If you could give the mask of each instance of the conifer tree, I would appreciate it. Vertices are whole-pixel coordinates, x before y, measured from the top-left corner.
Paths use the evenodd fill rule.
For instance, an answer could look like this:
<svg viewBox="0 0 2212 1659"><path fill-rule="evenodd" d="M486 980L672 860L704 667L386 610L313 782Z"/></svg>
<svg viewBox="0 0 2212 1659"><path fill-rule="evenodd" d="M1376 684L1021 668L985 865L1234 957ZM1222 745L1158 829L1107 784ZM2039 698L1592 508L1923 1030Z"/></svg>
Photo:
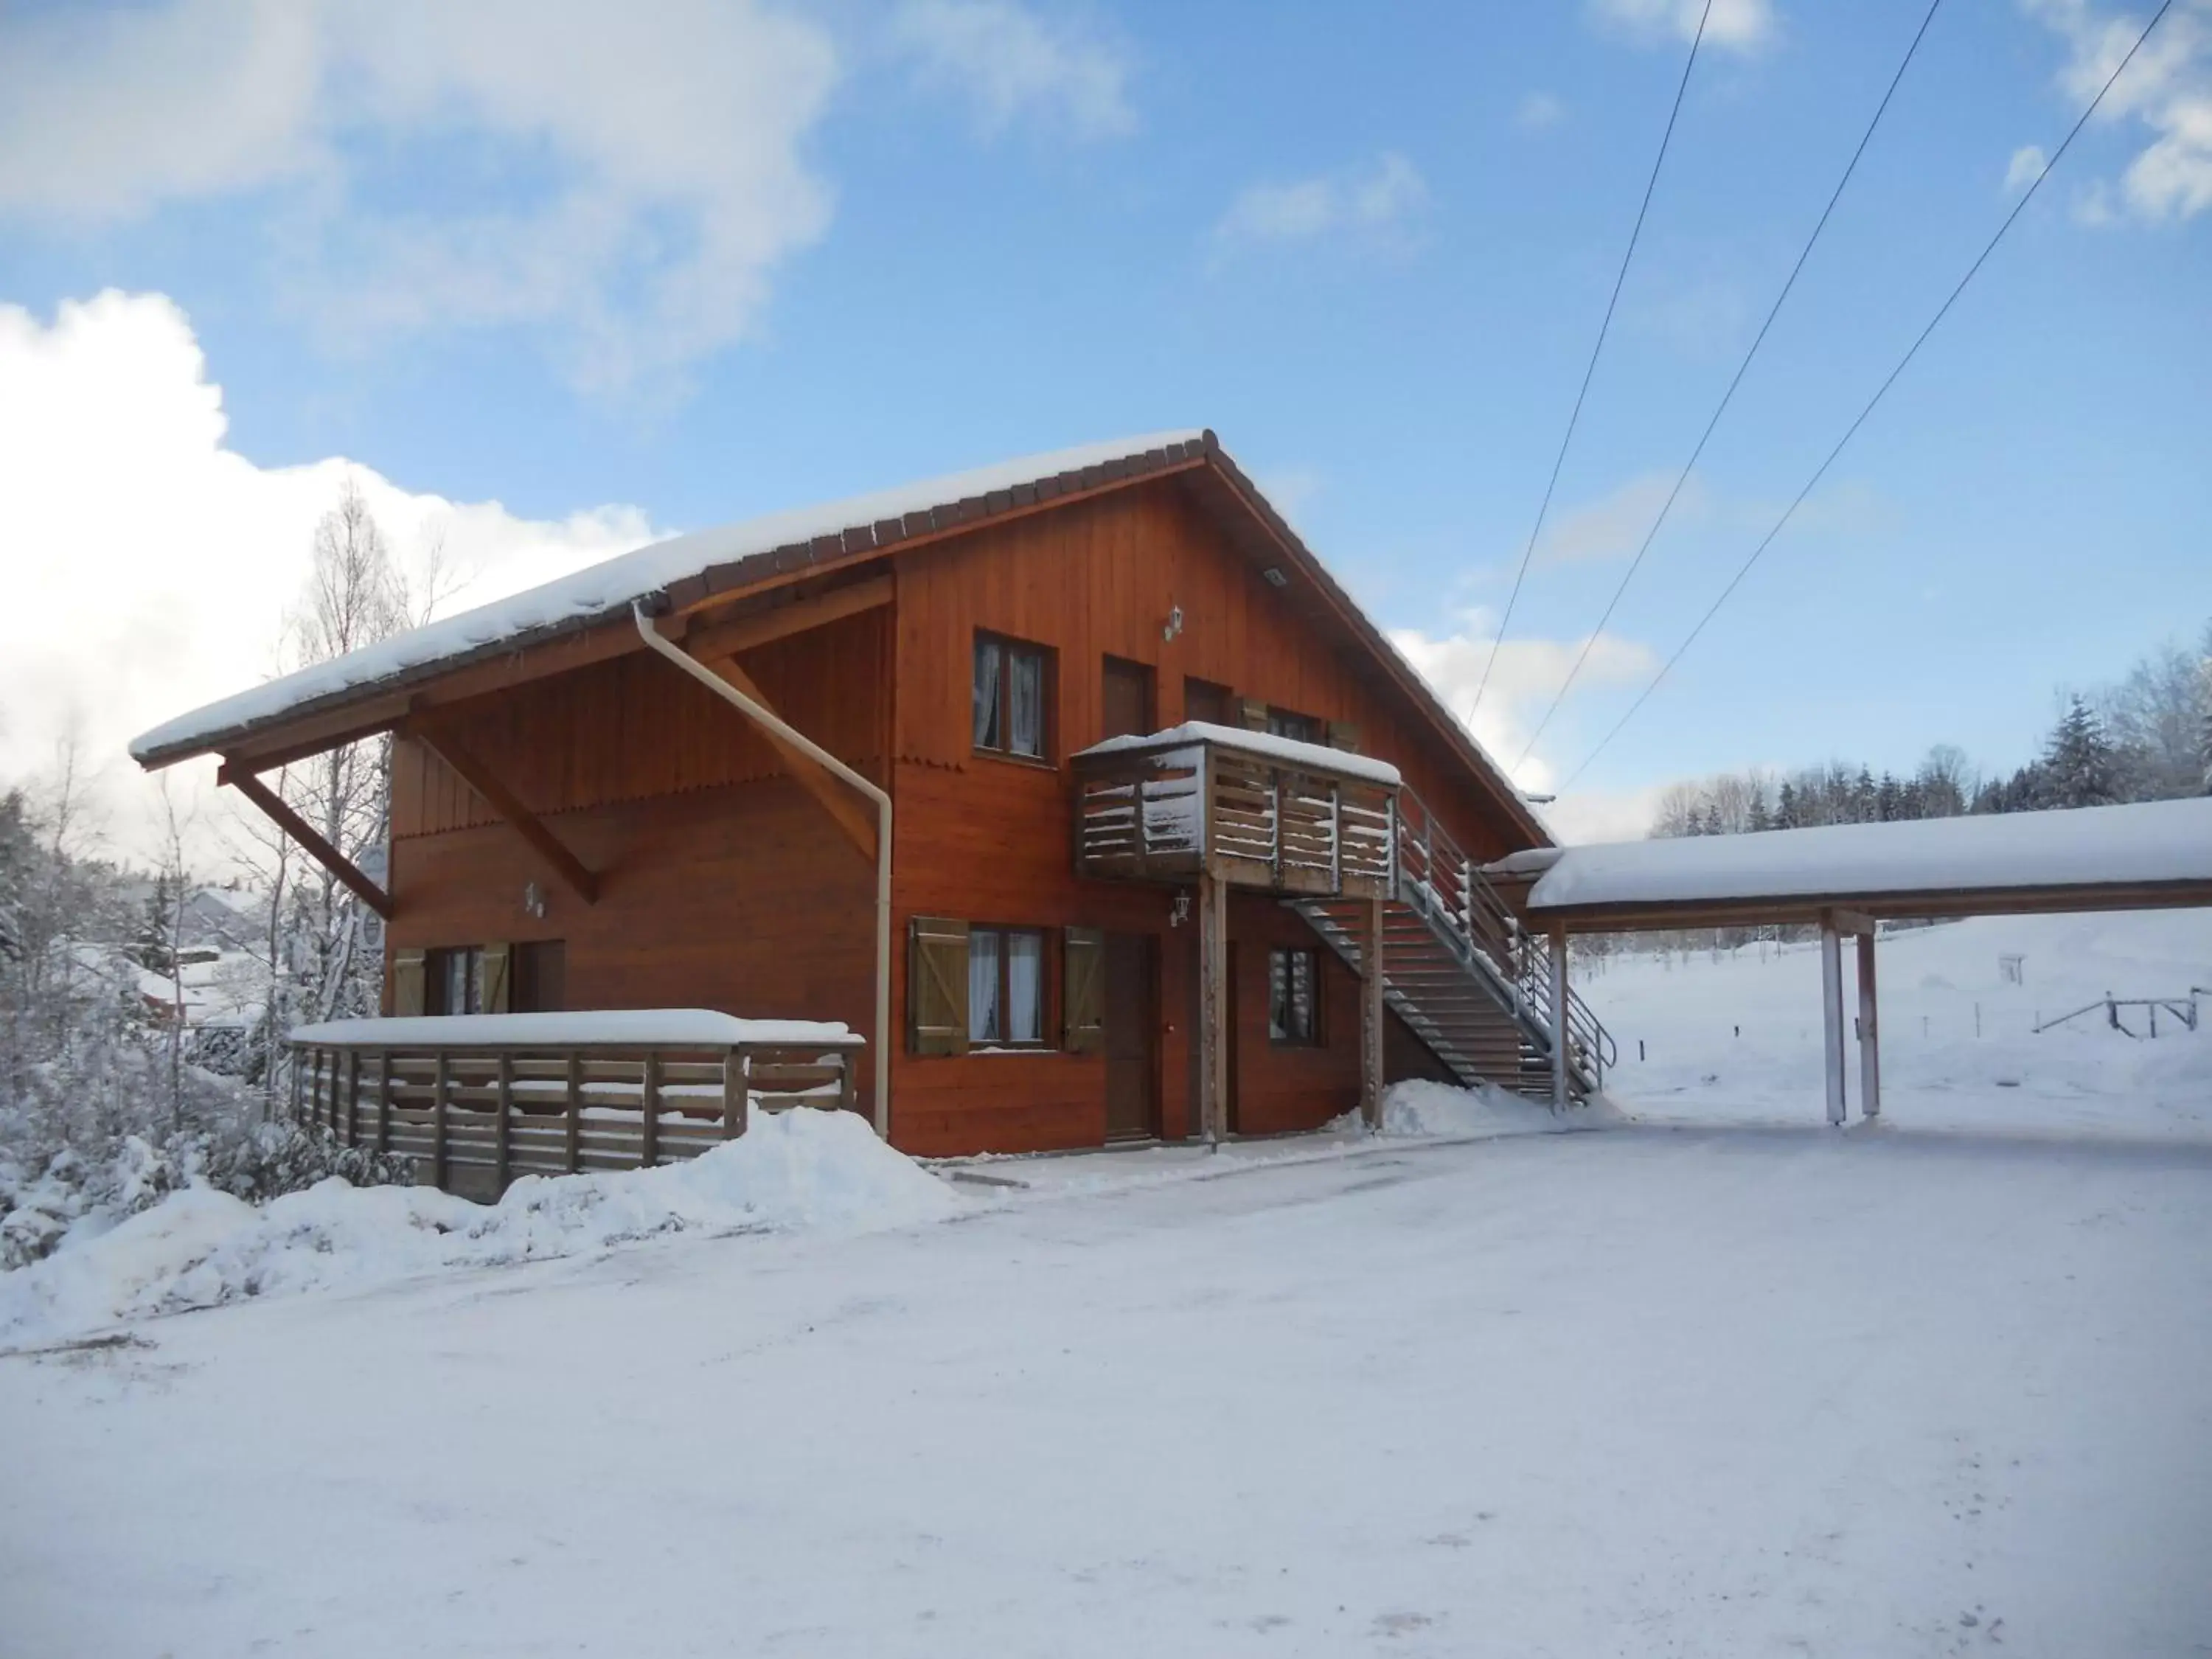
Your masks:
<svg viewBox="0 0 2212 1659"><path fill-rule="evenodd" d="M2119 799L2118 756L2102 723L2078 695L2073 696L2052 733L2043 760L2043 805L2069 808L2112 804Z"/></svg>

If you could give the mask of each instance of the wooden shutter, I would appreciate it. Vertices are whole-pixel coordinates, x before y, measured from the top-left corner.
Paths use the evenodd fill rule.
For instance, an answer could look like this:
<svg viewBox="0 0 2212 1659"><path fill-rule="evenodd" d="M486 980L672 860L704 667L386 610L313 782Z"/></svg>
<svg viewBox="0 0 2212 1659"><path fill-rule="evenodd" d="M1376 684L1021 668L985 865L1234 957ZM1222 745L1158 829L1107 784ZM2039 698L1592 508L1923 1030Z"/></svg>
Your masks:
<svg viewBox="0 0 2212 1659"><path fill-rule="evenodd" d="M426 952L420 948L395 950L392 959L391 1012L394 1017L421 1016L425 1010Z"/></svg>
<svg viewBox="0 0 2212 1659"><path fill-rule="evenodd" d="M478 979L477 1002L478 1011L488 1013L508 1012L511 1002L512 975L510 970L512 947L506 943L483 945L480 947L477 961Z"/></svg>
<svg viewBox="0 0 2212 1659"><path fill-rule="evenodd" d="M968 951L969 924L963 921L916 916L910 920L908 992L910 1052L919 1055L964 1054L969 1047Z"/></svg>
<svg viewBox="0 0 2212 1659"><path fill-rule="evenodd" d="M1103 931L1087 927L1069 927L1064 930L1063 1014L1063 1047L1069 1053L1089 1054L1103 1052L1104 1045L1104 946Z"/></svg>
<svg viewBox="0 0 2212 1659"><path fill-rule="evenodd" d="M1268 706L1264 701L1249 698L1240 699L1240 710L1243 725L1249 730L1263 732L1267 730L1268 720Z"/></svg>
<svg viewBox="0 0 2212 1659"><path fill-rule="evenodd" d="M1360 737L1358 726L1354 722L1333 720L1328 723L1327 731L1328 747L1355 754L1360 752Z"/></svg>

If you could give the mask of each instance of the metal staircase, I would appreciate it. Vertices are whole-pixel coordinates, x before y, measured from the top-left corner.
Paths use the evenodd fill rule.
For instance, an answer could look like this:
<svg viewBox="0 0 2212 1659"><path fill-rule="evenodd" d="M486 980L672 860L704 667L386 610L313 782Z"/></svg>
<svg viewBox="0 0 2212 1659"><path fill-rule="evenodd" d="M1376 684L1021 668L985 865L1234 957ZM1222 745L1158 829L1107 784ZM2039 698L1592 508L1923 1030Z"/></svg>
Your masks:
<svg viewBox="0 0 2212 1659"><path fill-rule="evenodd" d="M1464 1085L1488 1082L1543 1102L1551 1101L1553 1041L1548 965L1541 942L1527 936L1510 910L1411 789L1400 790L1392 829L1392 866L1383 915L1384 1001ZM1566 1039L1570 1095L1578 1103L1601 1090L1604 1070L1617 1059L1613 1040L1583 1001L1569 992ZM1366 900L1318 896L1286 900L1355 972L1361 972Z"/></svg>

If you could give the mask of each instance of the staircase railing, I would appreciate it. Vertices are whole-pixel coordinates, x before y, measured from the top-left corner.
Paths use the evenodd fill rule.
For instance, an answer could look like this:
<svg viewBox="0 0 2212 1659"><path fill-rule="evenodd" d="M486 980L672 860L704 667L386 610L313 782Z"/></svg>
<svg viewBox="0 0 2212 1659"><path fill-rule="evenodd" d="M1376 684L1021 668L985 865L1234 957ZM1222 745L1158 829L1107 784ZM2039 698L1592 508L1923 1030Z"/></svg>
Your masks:
<svg viewBox="0 0 2212 1659"><path fill-rule="evenodd" d="M1401 787L1396 801L1394 887L1399 900L1422 915L1470 968L1489 980L1522 1027L1551 1042L1549 969L1546 952L1469 857L1411 787ZM1583 1000L1569 989L1566 1037L1570 1062L1593 1091L1602 1087L1603 1072L1618 1060L1614 1039Z"/></svg>

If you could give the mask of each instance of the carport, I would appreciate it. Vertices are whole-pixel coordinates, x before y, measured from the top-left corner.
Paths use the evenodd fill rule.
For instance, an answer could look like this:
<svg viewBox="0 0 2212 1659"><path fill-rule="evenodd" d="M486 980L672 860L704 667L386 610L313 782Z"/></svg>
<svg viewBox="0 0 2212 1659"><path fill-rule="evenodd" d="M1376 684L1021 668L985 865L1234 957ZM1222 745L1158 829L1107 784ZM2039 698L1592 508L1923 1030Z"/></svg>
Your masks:
<svg viewBox="0 0 2212 1659"><path fill-rule="evenodd" d="M1486 866L1483 872L1532 931L1549 937L1553 998L1565 1000L1570 934L1800 924L1820 928L1826 1115L1837 1126L1847 1118L1846 988L1841 941L1855 942L1861 1113L1877 1117L1881 1100L1876 944L1878 922L1999 915L2212 906L2212 798L2025 813L1844 825L1526 850Z"/></svg>

